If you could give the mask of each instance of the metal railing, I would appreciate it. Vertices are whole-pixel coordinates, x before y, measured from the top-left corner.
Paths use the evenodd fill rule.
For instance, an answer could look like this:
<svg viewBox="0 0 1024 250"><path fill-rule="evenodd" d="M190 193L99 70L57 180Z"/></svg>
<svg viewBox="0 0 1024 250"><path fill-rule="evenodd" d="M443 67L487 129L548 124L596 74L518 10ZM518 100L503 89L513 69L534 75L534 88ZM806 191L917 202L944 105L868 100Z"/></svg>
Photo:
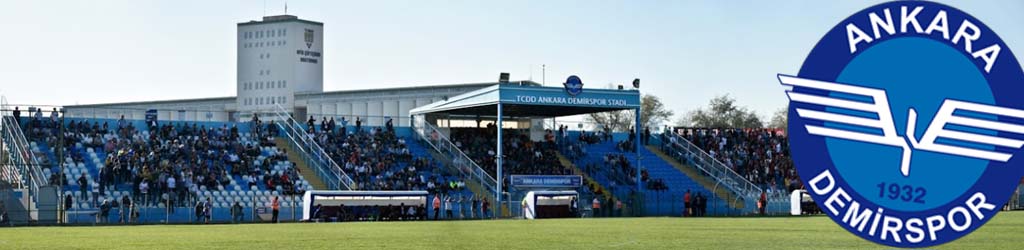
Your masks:
<svg viewBox="0 0 1024 250"><path fill-rule="evenodd" d="M260 194L244 196L211 196L218 191L212 191L210 195L202 194L198 191L169 192L170 199L159 194L153 193L145 195L125 191L120 197L102 195L90 200L78 200L79 197L74 197L69 210L64 211L66 215L65 224L74 225L119 225L156 224L201 224L207 221L205 215L209 215L209 223L251 223L268 222L268 216L272 211L269 204L271 199L276 196L281 199L278 220L282 222L297 222L301 220L302 212L302 195L284 194L262 195L265 200L261 200ZM196 207L198 203L204 202L208 197L213 204L222 204L212 206L209 213L197 214ZM102 213L101 205L104 199L109 202L110 206L106 214ZM231 212L232 206L237 202L242 208L239 215ZM121 202L126 195L129 199L131 206L120 204L113 206L114 201ZM229 192L223 190L224 195Z"/></svg>
<svg viewBox="0 0 1024 250"><path fill-rule="evenodd" d="M314 138L298 125L297 121L287 112L280 105L274 114L278 117L275 123L281 130L294 150L298 150L303 159L327 185L329 189L336 190L353 190L355 187L355 183L347 174L316 141Z"/></svg>
<svg viewBox="0 0 1024 250"><path fill-rule="evenodd" d="M445 136L438 129L421 119L415 119L412 125L413 130L429 145L434 149L450 158L452 162L452 166L459 170L461 174L474 180L481 184L491 192L496 192L496 179L490 175L469 157L457 147Z"/></svg>
<svg viewBox="0 0 1024 250"><path fill-rule="evenodd" d="M40 186L45 185L46 178L44 176L42 169L42 165L36 156L32 151L31 147L22 130L19 121L12 116L8 115L7 101L5 97L0 97L0 110L4 110L0 115L1 119L0 126L2 126L2 134L3 146L6 150L7 158L7 162L1 164L16 167L21 179L17 183L19 188L27 188L31 197L35 201Z"/></svg>
<svg viewBox="0 0 1024 250"><path fill-rule="evenodd" d="M688 140L674 133L665 133L671 138L675 138L674 142L670 141L664 143L672 144L669 148L673 150L680 150L681 153L685 153L685 157L693 162L695 167L714 179L716 181L722 184L732 192L749 200L754 200L761 195L762 189L737 173L723 163L712 157L705 151Z"/></svg>

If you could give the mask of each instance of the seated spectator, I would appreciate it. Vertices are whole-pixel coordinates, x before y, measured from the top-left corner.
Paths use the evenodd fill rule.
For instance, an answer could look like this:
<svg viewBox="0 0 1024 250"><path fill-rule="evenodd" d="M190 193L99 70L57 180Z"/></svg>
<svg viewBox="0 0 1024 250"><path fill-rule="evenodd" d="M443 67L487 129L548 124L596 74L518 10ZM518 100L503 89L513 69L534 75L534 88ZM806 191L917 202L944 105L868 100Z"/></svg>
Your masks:
<svg viewBox="0 0 1024 250"><path fill-rule="evenodd" d="M711 156L749 181L766 189L790 192L802 187L789 154L788 140L782 132L772 129L713 129L691 128L681 130L680 136L706 151Z"/></svg>
<svg viewBox="0 0 1024 250"><path fill-rule="evenodd" d="M506 129L503 134L503 148L505 156L503 160L503 175L521 174L540 175L556 175L571 174L571 170L561 164L557 157L557 146L552 131L547 131L543 141L531 141L528 133L522 130ZM496 176L496 126L492 123L482 129L476 128L453 128L451 140L477 164L492 176Z"/></svg>

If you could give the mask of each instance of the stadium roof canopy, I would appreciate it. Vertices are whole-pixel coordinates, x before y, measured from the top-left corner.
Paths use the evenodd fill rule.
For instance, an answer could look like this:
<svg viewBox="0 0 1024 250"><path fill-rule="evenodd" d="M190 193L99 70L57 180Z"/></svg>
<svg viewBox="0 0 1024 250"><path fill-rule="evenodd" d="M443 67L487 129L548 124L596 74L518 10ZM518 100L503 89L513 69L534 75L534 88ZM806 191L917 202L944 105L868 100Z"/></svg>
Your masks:
<svg viewBox="0 0 1024 250"><path fill-rule="evenodd" d="M410 110L410 115L420 115L434 113L454 115L481 116L498 116L497 104L501 104L502 116L509 117L558 117L627 109L636 109L640 107L640 95L638 90L584 89L574 96L570 94L565 88L539 86L530 84L508 83L494 85Z"/></svg>
<svg viewBox="0 0 1024 250"><path fill-rule="evenodd" d="M503 117L538 118L567 116L618 110L640 110L640 95L638 90L583 89L580 81L577 77L573 88L568 87L562 88L541 86L527 82L501 83L410 110L410 116L425 116L429 114L479 116L489 116L496 117L496 124L503 124ZM503 179L494 179L478 166L474 166L471 172L484 183L495 183L495 200L501 203ZM497 177L502 178L504 153L502 143L497 143L496 148ZM503 142L502 129L497 129L496 141ZM640 189L640 171L636 171L637 188ZM441 134L434 128L428 126L431 134ZM637 125L640 119L640 112L634 112ZM635 133L640 134L639 125L634 127ZM640 147L639 140L634 140L636 147ZM640 166L638 158L635 166ZM422 122L427 119L414 119Z"/></svg>

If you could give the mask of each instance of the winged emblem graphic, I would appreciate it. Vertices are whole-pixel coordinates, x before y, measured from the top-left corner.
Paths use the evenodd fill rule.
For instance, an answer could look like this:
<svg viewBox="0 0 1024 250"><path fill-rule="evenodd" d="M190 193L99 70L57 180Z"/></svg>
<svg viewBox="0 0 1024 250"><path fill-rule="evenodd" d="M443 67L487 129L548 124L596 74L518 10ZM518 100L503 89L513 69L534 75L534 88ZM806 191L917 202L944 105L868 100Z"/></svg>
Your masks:
<svg viewBox="0 0 1024 250"><path fill-rule="evenodd" d="M800 118L857 126L875 130L881 130L881 134L865 132L858 130L810 125L804 125L809 134L902 148L901 173L905 176L909 176L911 155L914 150L921 150L939 153L994 161L1005 162L1011 159L1012 154L996 151L935 142L940 138L949 139L972 143L1018 149L1024 146L1024 141L974 132L969 132L947 129L947 125L955 125L987 130L1024 134L1024 126L1017 124L962 115L966 113L1019 118L1024 120L1024 111L1016 109L949 99L945 99L921 138L916 138L915 131L917 113L914 108L908 109L905 135L898 135L885 90L803 78L779 74L781 85L819 90L813 92L827 91L824 95L786 90L790 101L818 105L826 107L850 110L877 115L877 119L832 112L797 108L796 113ZM866 102L828 96L828 92L868 97L872 102Z"/></svg>

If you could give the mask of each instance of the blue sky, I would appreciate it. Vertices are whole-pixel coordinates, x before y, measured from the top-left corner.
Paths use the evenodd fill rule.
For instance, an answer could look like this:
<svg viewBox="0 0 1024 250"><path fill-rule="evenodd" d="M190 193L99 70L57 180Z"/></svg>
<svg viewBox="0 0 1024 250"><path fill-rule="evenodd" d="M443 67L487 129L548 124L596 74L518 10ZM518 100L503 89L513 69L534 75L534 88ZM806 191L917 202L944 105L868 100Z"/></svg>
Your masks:
<svg viewBox="0 0 1024 250"><path fill-rule="evenodd" d="M541 64L547 64L547 84L559 84L570 74L579 75L588 87L603 87L611 83L627 84L634 78L642 78L642 92L658 95L679 115L702 106L715 95L729 94L764 117L786 104L783 88L774 80L777 73L796 73L808 52L824 33L850 14L882 1L305 1L288 1L289 14L325 23L325 91L495 81L499 72L510 72L513 79L541 80ZM40 104L78 104L230 96L235 95L235 23L283 13L284 1L4 1L0 2L0 73L0 92L13 103ZM998 1L940 1L969 12L994 29L1012 49L1024 50L1024 0Z"/></svg>

